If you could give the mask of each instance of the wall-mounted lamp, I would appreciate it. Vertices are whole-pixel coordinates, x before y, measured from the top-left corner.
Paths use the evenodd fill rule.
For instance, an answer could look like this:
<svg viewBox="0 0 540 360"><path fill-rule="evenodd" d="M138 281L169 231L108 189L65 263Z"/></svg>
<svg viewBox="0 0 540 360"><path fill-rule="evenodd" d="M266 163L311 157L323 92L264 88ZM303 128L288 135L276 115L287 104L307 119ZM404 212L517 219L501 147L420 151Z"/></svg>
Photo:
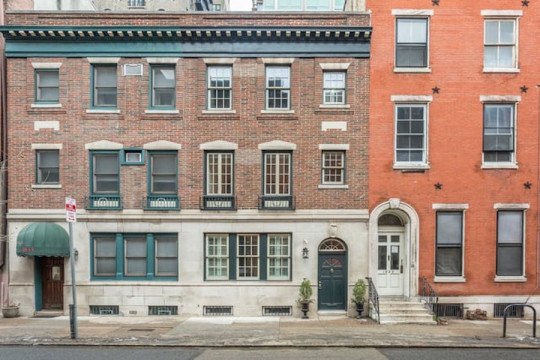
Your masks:
<svg viewBox="0 0 540 360"><path fill-rule="evenodd" d="M75 261L76 260L78 260L78 257L79 253L77 249L74 249L73 252Z"/></svg>
<svg viewBox="0 0 540 360"><path fill-rule="evenodd" d="M304 259L308 259L309 255L309 251L307 247L304 247L302 250L302 255Z"/></svg>

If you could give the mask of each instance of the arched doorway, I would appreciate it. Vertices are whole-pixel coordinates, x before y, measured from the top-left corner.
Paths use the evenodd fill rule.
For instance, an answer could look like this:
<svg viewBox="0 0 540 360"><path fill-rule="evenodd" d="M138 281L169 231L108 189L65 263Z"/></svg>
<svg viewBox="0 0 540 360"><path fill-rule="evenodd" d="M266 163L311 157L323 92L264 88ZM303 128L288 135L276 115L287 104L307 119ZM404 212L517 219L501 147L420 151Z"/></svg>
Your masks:
<svg viewBox="0 0 540 360"><path fill-rule="evenodd" d="M376 207L371 213L369 223L370 239L369 274L373 281L380 296L400 296L406 297L416 296L418 289L418 241L419 219L414 208L396 198L392 198Z"/></svg>
<svg viewBox="0 0 540 360"><path fill-rule="evenodd" d="M347 270L347 249L345 243L339 239L335 238L329 238L320 243L318 254L318 306L319 310L346 310L347 304L347 281L348 277Z"/></svg>

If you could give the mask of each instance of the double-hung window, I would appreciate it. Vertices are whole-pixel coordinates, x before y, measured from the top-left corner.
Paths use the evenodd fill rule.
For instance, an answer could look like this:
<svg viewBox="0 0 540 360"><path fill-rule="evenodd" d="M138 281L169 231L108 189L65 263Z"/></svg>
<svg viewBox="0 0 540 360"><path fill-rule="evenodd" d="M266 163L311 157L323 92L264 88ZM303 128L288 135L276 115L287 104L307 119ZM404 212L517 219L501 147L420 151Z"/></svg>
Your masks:
<svg viewBox="0 0 540 360"><path fill-rule="evenodd" d="M119 156L118 152L95 152L92 154L93 162L93 168L92 191L95 194L118 194L120 189L119 182Z"/></svg>
<svg viewBox="0 0 540 360"><path fill-rule="evenodd" d="M175 106L176 83L175 76L175 66L163 66L152 66L151 69L151 108L174 108Z"/></svg>
<svg viewBox="0 0 540 360"><path fill-rule="evenodd" d="M178 165L177 152L172 153L164 152L149 152L150 164L150 194L155 195L164 194L173 195L177 195L177 175Z"/></svg>
<svg viewBox="0 0 540 360"><path fill-rule="evenodd" d="M496 276L524 276L523 256L524 254L523 248L524 244L524 211L520 210L499 210L497 214L497 257Z"/></svg>
<svg viewBox="0 0 540 360"><path fill-rule="evenodd" d="M208 110L231 110L232 106L232 67L228 66L210 66L208 69L207 90L208 88Z"/></svg>
<svg viewBox="0 0 540 360"><path fill-rule="evenodd" d="M436 215L436 276L463 276L463 271L463 211L438 211Z"/></svg>
<svg viewBox="0 0 540 360"><path fill-rule="evenodd" d="M322 185L345 185L345 151L322 151Z"/></svg>
<svg viewBox="0 0 540 360"><path fill-rule="evenodd" d="M397 68L426 68L428 65L428 18L396 18L396 56L395 63Z"/></svg>
<svg viewBox="0 0 540 360"><path fill-rule="evenodd" d="M266 66L266 110L290 110L290 66Z"/></svg>
<svg viewBox="0 0 540 360"><path fill-rule="evenodd" d="M210 151L205 153L206 158L205 161L206 166L205 179L205 193L203 207L205 209L235 209L234 190L234 155L233 151L221 152Z"/></svg>
<svg viewBox="0 0 540 360"><path fill-rule="evenodd" d="M59 103L59 69L41 69L39 70L35 70L35 78L36 86L35 99L36 103Z"/></svg>
<svg viewBox="0 0 540 360"><path fill-rule="evenodd" d="M264 234L205 234L205 280L291 280L291 234Z"/></svg>
<svg viewBox="0 0 540 360"><path fill-rule="evenodd" d="M91 250L92 256L92 279L141 280L139 279L151 280L157 278L176 279L178 275L178 235L160 233L146 234L118 233L116 234L91 234L92 246Z"/></svg>
<svg viewBox="0 0 540 360"><path fill-rule="evenodd" d="M117 108L117 67L115 63L114 65L93 65L93 101L92 106L96 108Z"/></svg>
<svg viewBox="0 0 540 360"><path fill-rule="evenodd" d="M515 163L515 104L484 104L483 139L483 159L484 163Z"/></svg>
<svg viewBox="0 0 540 360"><path fill-rule="evenodd" d="M57 184L59 183L59 150L36 150L36 184L40 185Z"/></svg>
<svg viewBox="0 0 540 360"><path fill-rule="evenodd" d="M395 163L398 165L409 165L414 166L427 164L426 147L427 104L396 104L395 109L396 122L395 157Z"/></svg>
<svg viewBox="0 0 540 360"><path fill-rule="evenodd" d="M486 19L484 23L485 24L484 41L484 68L509 69L517 68L517 50L516 19Z"/></svg>
<svg viewBox="0 0 540 360"><path fill-rule="evenodd" d="M324 81L323 79L324 84L323 95L323 104L328 105L341 105L345 104L346 100L346 72L338 71L326 71L323 73Z"/></svg>

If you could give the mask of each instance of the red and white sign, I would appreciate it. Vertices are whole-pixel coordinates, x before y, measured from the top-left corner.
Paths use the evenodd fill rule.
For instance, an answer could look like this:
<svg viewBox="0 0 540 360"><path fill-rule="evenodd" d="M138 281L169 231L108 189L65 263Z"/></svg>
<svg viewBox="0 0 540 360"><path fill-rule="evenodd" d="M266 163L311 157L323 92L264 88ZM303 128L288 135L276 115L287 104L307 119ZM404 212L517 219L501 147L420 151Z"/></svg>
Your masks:
<svg viewBox="0 0 540 360"><path fill-rule="evenodd" d="M66 197L65 203L66 217L66 221L69 222L76 222L76 201L75 199L70 197Z"/></svg>

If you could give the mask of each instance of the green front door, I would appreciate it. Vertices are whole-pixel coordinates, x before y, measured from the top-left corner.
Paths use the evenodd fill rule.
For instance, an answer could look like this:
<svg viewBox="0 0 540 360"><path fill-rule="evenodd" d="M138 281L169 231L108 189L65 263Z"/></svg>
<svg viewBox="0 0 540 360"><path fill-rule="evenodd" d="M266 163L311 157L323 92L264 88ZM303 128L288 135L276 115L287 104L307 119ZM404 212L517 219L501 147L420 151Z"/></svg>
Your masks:
<svg viewBox="0 0 540 360"><path fill-rule="evenodd" d="M347 274L347 269L346 254L340 253L336 254L328 253L320 253L318 263L319 263L318 292L318 302L320 310L346 310L347 288L346 284Z"/></svg>

